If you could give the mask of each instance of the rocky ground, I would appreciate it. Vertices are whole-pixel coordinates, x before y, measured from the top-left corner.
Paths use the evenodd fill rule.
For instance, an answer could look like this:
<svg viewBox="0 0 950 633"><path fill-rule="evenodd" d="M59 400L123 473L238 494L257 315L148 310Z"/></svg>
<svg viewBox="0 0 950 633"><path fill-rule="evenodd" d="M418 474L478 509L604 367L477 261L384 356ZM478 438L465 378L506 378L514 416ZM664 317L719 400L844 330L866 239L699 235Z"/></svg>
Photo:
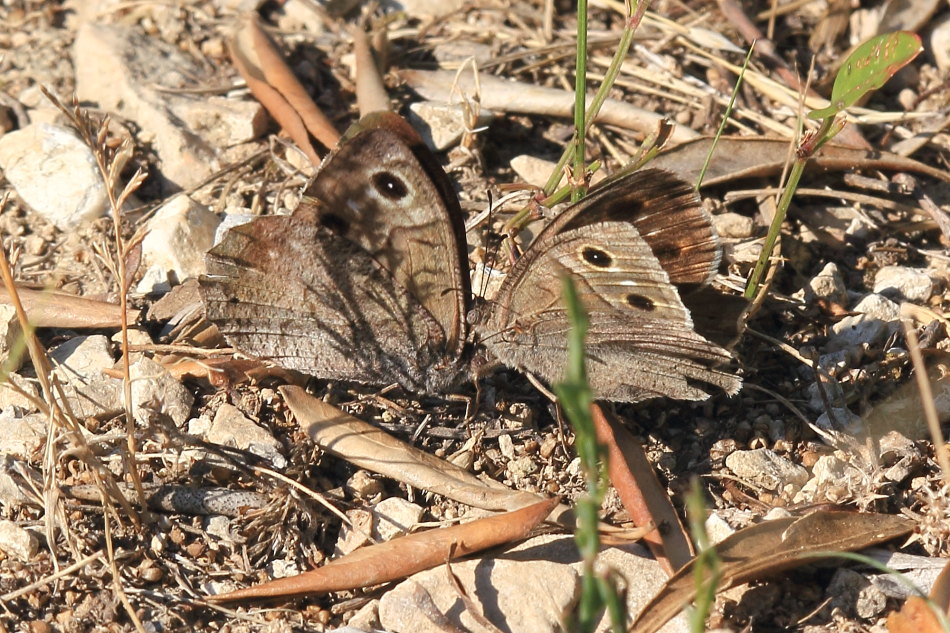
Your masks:
<svg viewBox="0 0 950 633"><path fill-rule="evenodd" d="M0 7L0 167L4 194L0 232L16 280L54 298L39 332L65 412L49 413L42 361L25 359L14 310L2 305L8 379L0 393L0 627L10 631L325 630L348 624L366 630L445 630L420 614L418 587L424 587L436 609L449 612L457 597L440 569L404 583L271 605L213 607L206 595L307 569L355 545L334 509L383 540L419 523L431 526L474 514L463 505L368 472L323 452L299 429L276 390L280 376L247 382L211 372L208 343L172 330L154 303L172 287L203 272L203 252L241 217L294 209L312 168L247 90L228 53L228 41L243 11L256 11L321 109L341 131L356 118L352 39L345 27L362 13L373 33L388 33L386 86L395 108L428 134L475 228L469 235L472 266L478 268L502 223L525 202L510 185L542 185L573 130L557 104L571 105L575 21L569 4L493 1L383 4L383 8L325 5L299 0L264 4L203 0L175 4L9 2ZM778 172L797 125L799 91L790 78L813 65L811 87L825 95L850 44L899 28L921 33L925 52L856 110L845 140L870 148L807 173L781 234L782 263L734 352L745 388L695 405L667 400L615 407L627 427L641 440L678 508L690 480L698 476L707 495L707 527L714 541L763 519L830 505L912 517L919 525L910 541L873 554L928 589L950 553L950 494L923 416L901 315L912 325L929 368L938 419L950 419L947 347L950 134L950 9L941 2L794 3L770 16L770 4L656 0L610 95L611 118L592 129L588 154L614 172L630 158L662 114L678 125L668 147L716 132L754 27L768 35L776 53L760 46L739 93L721 153L702 192L728 251L719 286L736 293L762 246ZM574 498L584 490L570 431L559 421L549 399L514 371L485 376L476 412L468 412L476 388L462 385L457 398L320 381L309 385L318 395L424 449L513 488ZM838 561L755 582L720 597L709 625L731 630L879 630L907 592L871 568ZM550 630L574 597L578 566L567 536L545 535L506 555L456 565L457 575L472 582L487 613L503 613L502 631ZM117 303L122 269L129 271L128 297L139 323L130 333L133 442L128 439L115 311L88 320L51 290ZM143 484L238 494L209 509L207 500L140 513L131 506L130 449ZM603 556L627 578L633 611L658 590L666 576L641 548L609 548ZM602 78L623 26L623 5L603 0L590 8L591 80ZM474 66L482 72L478 131L459 125L460 110L442 107L454 76L469 77ZM692 154L671 149L658 162L684 174L699 169ZM109 197L138 184L122 202L119 257ZM604 520L621 526L630 519L614 494L604 501ZM104 176L96 156L111 156L113 170ZM289 483L320 493L323 505ZM44 95L44 89L63 102L65 114ZM486 220L489 200L504 202Z"/></svg>

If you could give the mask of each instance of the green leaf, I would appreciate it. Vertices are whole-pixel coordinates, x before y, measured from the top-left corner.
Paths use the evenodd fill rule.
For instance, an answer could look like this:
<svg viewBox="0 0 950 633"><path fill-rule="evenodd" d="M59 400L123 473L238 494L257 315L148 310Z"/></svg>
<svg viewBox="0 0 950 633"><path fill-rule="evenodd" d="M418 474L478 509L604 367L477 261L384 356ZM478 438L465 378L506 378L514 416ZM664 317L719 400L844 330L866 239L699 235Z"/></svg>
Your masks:
<svg viewBox="0 0 950 633"><path fill-rule="evenodd" d="M831 103L827 108L811 111L808 115L809 119L818 120L834 116L839 112L851 106L869 91L878 89L898 71L917 56L922 50L921 40L916 34L905 31L898 31L877 36L859 45L849 56L839 70L832 90Z"/></svg>

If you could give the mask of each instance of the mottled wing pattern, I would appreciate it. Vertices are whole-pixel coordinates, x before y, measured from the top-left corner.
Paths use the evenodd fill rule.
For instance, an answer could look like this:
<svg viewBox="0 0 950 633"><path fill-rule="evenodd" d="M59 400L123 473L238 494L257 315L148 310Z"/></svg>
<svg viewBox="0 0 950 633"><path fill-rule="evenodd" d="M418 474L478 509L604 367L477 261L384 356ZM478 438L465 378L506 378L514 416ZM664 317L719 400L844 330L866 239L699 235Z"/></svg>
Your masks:
<svg viewBox="0 0 950 633"><path fill-rule="evenodd" d="M320 377L376 384L396 382L410 389L423 390L453 381L458 372L453 358L445 358L445 338L440 326L410 293L394 282L390 274L358 246L323 227L293 216L267 216L230 230L224 240L208 254L208 274L200 281L208 319L215 323L232 345L251 355Z"/></svg>

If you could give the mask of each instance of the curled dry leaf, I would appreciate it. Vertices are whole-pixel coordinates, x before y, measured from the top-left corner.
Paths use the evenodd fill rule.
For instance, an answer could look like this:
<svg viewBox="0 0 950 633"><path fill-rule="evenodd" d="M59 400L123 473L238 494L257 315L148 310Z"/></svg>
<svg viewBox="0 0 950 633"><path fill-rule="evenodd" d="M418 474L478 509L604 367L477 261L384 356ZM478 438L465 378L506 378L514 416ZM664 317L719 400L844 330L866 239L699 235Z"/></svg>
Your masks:
<svg viewBox="0 0 950 633"><path fill-rule="evenodd" d="M316 105L302 85L287 66L278 48L261 27L254 14L248 13L243 16L228 43L233 62L253 94L274 118L297 145L316 166L320 163L320 159L308 136L308 132L328 149L336 146L340 135Z"/></svg>
<svg viewBox="0 0 950 633"><path fill-rule="evenodd" d="M950 563L948 563L938 577L931 590L930 602L918 596L912 596L907 599L901 609L890 614L887 619L887 626L890 633L947 633L944 625L950 612ZM945 622L941 623L936 610L942 610Z"/></svg>
<svg viewBox="0 0 950 633"><path fill-rule="evenodd" d="M361 118L372 112L390 110L389 99L380 70L376 63L371 46L365 32L361 27L352 27L351 32L353 38L356 73L356 93L358 108Z"/></svg>
<svg viewBox="0 0 950 633"><path fill-rule="evenodd" d="M780 174L786 162L789 144L788 139L743 137L721 137L717 145L703 182L703 186L720 184L743 178L774 176ZM950 182L950 173L902 156L885 152L860 150L836 145L826 145L809 162L809 166L828 171L853 171L857 169L876 169L892 171L921 173L945 182ZM660 154L649 166L671 170L689 182L695 182L713 143L713 137L705 137L680 144Z"/></svg>
<svg viewBox="0 0 950 633"><path fill-rule="evenodd" d="M795 517L773 520L741 530L725 539L714 547L719 558L722 577L718 590L722 590L812 562L818 557L844 551L853 551L884 542L911 532L917 523L901 516L837 511L819 511L800 518ZM695 599L696 587L692 562L677 572L651 602L645 606L629 630L633 633L654 633Z"/></svg>
<svg viewBox="0 0 950 633"><path fill-rule="evenodd" d="M692 545L666 492L660 485L642 447L630 433L611 416L606 413L595 403L591 408L598 440L607 447L608 455L608 478L637 527L653 523L657 528L644 535L643 539L666 571L671 575L690 561L694 554Z"/></svg>
<svg viewBox="0 0 950 633"><path fill-rule="evenodd" d="M444 563L448 560L466 556L481 550L524 539L557 505L558 499L545 500L522 509L450 527L412 534L383 543L366 547L331 562L321 568L291 577L271 581L254 587L209 597L213 602L219 602L296 596L320 592L340 591L375 585L403 578Z"/></svg>
<svg viewBox="0 0 950 633"><path fill-rule="evenodd" d="M17 292L29 320L36 327L81 328L108 328L121 327L123 322L121 309L119 305L97 300L90 299L52 290L38 290L18 287ZM0 303L12 305L8 291L0 287ZM134 323L138 316L138 311L128 311L125 322Z"/></svg>
<svg viewBox="0 0 950 633"><path fill-rule="evenodd" d="M415 448L319 399L312 397L299 387L286 386L278 389L303 430L323 449L360 467L403 482L413 487L439 494L468 505L489 510L511 510L535 503L542 498L532 493L513 491L496 482L486 483L460 467Z"/></svg>

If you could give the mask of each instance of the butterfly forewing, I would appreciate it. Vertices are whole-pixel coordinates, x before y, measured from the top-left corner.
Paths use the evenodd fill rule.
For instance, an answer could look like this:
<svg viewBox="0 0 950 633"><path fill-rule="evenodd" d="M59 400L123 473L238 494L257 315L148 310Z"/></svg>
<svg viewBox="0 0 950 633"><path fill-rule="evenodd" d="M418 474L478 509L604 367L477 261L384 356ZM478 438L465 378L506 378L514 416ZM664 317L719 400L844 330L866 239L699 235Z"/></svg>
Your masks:
<svg viewBox="0 0 950 633"><path fill-rule="evenodd" d="M455 193L438 163L415 132L402 118L390 113L378 113L362 120L320 170L305 195L317 207L318 222L357 244L391 274L396 283L404 288L428 310L445 331L447 349L460 354L467 335L465 316L469 308L470 292L467 271L467 256L461 213Z"/></svg>

